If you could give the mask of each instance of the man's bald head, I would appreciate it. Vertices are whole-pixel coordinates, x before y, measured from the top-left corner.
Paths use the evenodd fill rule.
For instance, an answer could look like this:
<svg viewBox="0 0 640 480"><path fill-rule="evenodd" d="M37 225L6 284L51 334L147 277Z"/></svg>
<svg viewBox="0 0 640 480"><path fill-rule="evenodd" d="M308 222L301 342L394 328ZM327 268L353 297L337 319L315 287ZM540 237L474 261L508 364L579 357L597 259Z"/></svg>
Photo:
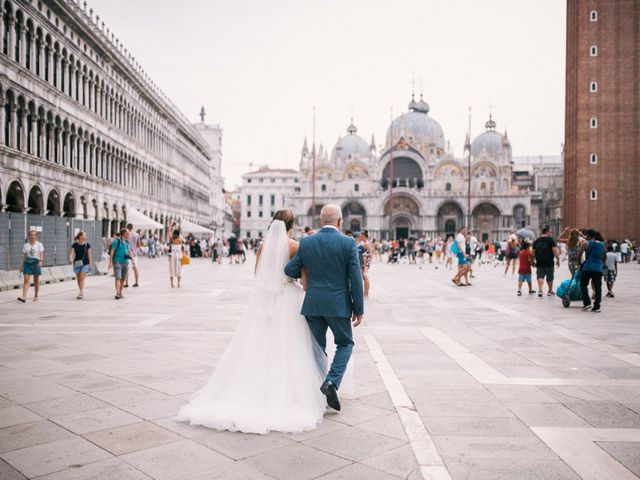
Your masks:
<svg viewBox="0 0 640 480"><path fill-rule="evenodd" d="M340 228L340 224L342 220L342 213L341 209L338 205L332 204L328 204L323 207L320 214L321 222L323 226L330 225Z"/></svg>

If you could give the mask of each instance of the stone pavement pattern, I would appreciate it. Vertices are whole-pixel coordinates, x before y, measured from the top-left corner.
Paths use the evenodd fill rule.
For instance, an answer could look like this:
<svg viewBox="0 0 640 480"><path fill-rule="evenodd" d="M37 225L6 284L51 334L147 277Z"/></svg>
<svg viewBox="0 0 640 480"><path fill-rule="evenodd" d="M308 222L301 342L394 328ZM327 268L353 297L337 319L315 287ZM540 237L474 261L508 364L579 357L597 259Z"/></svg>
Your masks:
<svg viewBox="0 0 640 480"><path fill-rule="evenodd" d="M565 310L557 298L515 297L515 279L489 266L479 267L473 287L457 288L449 282L450 272L427 266L373 264L372 299L367 302L367 324L357 330L354 358L356 398L345 400L342 414L327 414L320 429L298 435L273 433L263 436L214 431L177 423L172 418L187 398L207 380L242 314L251 283L251 266L212 265L207 260L196 260L184 270L184 289L169 290L166 259L142 260L143 287L126 291L127 299L114 301L111 277L89 278L84 300L77 301L73 282L44 286L40 303L17 304L16 291L0 293L0 479L74 479L382 479L630 479L640 475L640 299L635 287L640 281L640 266L621 265L616 299L605 299L602 314L583 313L577 305Z"/></svg>

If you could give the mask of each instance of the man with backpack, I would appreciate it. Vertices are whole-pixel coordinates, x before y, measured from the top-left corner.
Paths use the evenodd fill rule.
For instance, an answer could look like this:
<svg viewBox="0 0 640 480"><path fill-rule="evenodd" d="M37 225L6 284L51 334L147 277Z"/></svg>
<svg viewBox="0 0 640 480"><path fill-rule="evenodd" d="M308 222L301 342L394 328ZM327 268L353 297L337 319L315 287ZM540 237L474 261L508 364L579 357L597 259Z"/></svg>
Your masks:
<svg viewBox="0 0 640 480"><path fill-rule="evenodd" d="M110 247L109 268L113 268L115 279L116 300L123 298L122 290L127 276L130 256L129 253L129 230L125 229L120 230L120 238L114 239Z"/></svg>

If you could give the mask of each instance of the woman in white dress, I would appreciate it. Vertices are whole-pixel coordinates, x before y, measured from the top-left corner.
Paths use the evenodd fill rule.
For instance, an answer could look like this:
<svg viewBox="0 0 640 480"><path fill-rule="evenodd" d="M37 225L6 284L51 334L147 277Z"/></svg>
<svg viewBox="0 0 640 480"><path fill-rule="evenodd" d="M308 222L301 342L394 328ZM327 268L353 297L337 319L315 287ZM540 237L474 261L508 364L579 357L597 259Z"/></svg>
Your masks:
<svg viewBox="0 0 640 480"><path fill-rule="evenodd" d="M177 287L180 288L181 276L182 258L184 247L184 241L180 234L180 229L174 229L170 241L169 262L170 272L170 280L171 288L174 288L174 277L177 278Z"/></svg>
<svg viewBox="0 0 640 480"><path fill-rule="evenodd" d="M281 210L276 213L262 246L257 252L254 289L246 312L209 381L178 413L177 420L216 429L263 434L273 431L296 433L314 429L321 423L326 409L326 399L319 389L326 371L326 358L313 338L305 319L300 313L304 295L302 287L284 274L284 265L297 253L298 243L288 237L295 222L291 210Z"/></svg>

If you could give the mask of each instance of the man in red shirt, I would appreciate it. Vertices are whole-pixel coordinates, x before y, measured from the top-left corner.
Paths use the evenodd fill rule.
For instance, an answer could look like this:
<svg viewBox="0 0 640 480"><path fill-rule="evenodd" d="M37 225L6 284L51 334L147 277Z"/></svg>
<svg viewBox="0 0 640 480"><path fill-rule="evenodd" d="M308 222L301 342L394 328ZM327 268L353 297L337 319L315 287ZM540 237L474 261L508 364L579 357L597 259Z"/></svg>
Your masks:
<svg viewBox="0 0 640 480"><path fill-rule="evenodd" d="M523 240L522 248L519 255L519 271L517 295L521 297L522 293L521 290L522 284L526 281L529 287L529 294L533 294L537 293L532 288L532 267L534 263L534 259L530 244L527 240Z"/></svg>

